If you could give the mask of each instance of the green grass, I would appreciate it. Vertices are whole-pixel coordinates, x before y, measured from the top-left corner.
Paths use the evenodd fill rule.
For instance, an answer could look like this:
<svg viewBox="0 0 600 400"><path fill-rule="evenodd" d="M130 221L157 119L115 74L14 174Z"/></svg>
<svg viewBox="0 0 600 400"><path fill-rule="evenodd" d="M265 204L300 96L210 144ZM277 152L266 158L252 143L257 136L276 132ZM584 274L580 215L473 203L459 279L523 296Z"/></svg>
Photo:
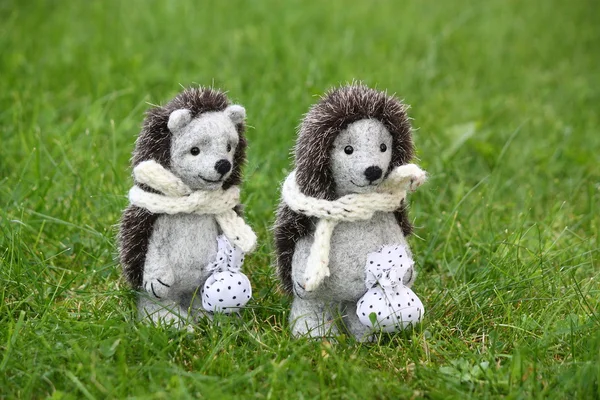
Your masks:
<svg viewBox="0 0 600 400"><path fill-rule="evenodd" d="M275 2L44 1L3 0L0 9L0 398L318 398L598 398L600 394L600 217L600 53L599 4L591 0L471 1ZM411 242L420 273L415 289L428 309L424 323L413 332L384 337L368 346L342 336L337 343L291 339L287 319L290 300L279 293L273 271L271 231L279 184L291 167L289 154L302 113L330 86L356 79L396 93L411 105L419 162L431 175L430 182L411 197L411 215L418 229ZM141 325L135 322L134 297L122 279L115 258L115 228L131 182L128 160L147 105L166 102L186 85L215 83L248 109L250 147L243 194L249 222L259 234L261 246L245 265L255 289L255 299L241 320L225 319L191 334Z"/></svg>

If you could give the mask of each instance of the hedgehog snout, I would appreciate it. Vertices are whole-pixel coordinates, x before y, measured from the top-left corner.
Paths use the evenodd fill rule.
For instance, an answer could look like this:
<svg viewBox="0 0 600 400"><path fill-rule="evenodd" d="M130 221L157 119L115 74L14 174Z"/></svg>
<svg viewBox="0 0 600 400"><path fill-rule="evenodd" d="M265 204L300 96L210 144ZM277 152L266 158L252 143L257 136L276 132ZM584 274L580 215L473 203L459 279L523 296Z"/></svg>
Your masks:
<svg viewBox="0 0 600 400"><path fill-rule="evenodd" d="M230 171L232 166L231 162L225 159L222 159L217 161L214 168L220 175L224 175Z"/></svg>
<svg viewBox="0 0 600 400"><path fill-rule="evenodd" d="M365 177L366 177L370 184L371 183L377 180L381 177L383 173L381 168L377 166L369 166L364 172Z"/></svg>

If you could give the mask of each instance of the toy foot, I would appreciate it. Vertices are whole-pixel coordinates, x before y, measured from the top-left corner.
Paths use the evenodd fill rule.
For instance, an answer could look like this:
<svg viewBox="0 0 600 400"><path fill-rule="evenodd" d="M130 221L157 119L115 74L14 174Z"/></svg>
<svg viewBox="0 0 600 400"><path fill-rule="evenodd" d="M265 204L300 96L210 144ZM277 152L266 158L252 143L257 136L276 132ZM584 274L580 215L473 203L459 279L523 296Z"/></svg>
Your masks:
<svg viewBox="0 0 600 400"><path fill-rule="evenodd" d="M138 302L138 316L141 321L151 323L155 325L162 326L173 327L177 329L189 329L190 323L193 320L189 316L188 312L180 306L178 302L171 300L157 299L151 298L145 294L140 294Z"/></svg>
<svg viewBox="0 0 600 400"><path fill-rule="evenodd" d="M294 337L304 337L319 338L339 335L338 330L329 308L324 302L316 300L307 300L296 297L293 301L290 316L291 329Z"/></svg>

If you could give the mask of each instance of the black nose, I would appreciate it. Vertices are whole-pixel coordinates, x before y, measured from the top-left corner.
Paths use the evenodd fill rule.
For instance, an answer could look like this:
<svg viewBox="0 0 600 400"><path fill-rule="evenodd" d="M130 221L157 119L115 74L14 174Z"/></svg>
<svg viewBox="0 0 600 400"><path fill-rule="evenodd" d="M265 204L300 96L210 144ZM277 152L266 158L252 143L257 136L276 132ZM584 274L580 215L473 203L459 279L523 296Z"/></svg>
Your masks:
<svg viewBox="0 0 600 400"><path fill-rule="evenodd" d="M382 174L382 169L376 166L369 166L364 172L365 176L369 182L372 182L381 178Z"/></svg>
<svg viewBox="0 0 600 400"><path fill-rule="evenodd" d="M223 175L230 171L231 169L231 164L228 160L224 159L220 159L222 160L217 161L215 165L215 169L219 174Z"/></svg>

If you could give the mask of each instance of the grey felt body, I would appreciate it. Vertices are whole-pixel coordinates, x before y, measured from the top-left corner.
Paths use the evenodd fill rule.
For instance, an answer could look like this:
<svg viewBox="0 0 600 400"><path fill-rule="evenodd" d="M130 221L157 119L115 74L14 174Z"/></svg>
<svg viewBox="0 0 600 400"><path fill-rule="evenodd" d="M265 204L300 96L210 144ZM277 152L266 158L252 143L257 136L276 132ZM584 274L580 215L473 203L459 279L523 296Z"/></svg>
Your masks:
<svg viewBox="0 0 600 400"><path fill-rule="evenodd" d="M295 296L290 315L293 335L323 336L330 329L331 321L340 312L347 329L361 341L369 329L360 323L356 315L356 302L367 290L365 283L365 266L368 253L376 251L385 244L400 244L407 245L402 231L393 214L380 212L375 214L371 220L339 223L333 231L329 263L330 275L316 291L305 292L299 284L306 268L306 263L313 240L313 234L303 237L297 242L292 262L292 276ZM334 335L337 331L333 329L329 333ZM413 283L410 279L408 286Z"/></svg>
<svg viewBox="0 0 600 400"><path fill-rule="evenodd" d="M220 233L214 216L210 215L176 214L178 215L160 215L155 223L153 232L150 238L143 276L143 286L148 294L140 296L139 307L141 316L147 316L157 323L160 319L169 321L174 320L179 324L180 317L187 318L190 309L195 313L202 313L202 307L200 302L192 304L193 298L200 298L200 289L210 274L205 267L214 260L217 252L217 237ZM169 313L165 310L161 310L161 306L168 309L176 309L176 313Z"/></svg>

